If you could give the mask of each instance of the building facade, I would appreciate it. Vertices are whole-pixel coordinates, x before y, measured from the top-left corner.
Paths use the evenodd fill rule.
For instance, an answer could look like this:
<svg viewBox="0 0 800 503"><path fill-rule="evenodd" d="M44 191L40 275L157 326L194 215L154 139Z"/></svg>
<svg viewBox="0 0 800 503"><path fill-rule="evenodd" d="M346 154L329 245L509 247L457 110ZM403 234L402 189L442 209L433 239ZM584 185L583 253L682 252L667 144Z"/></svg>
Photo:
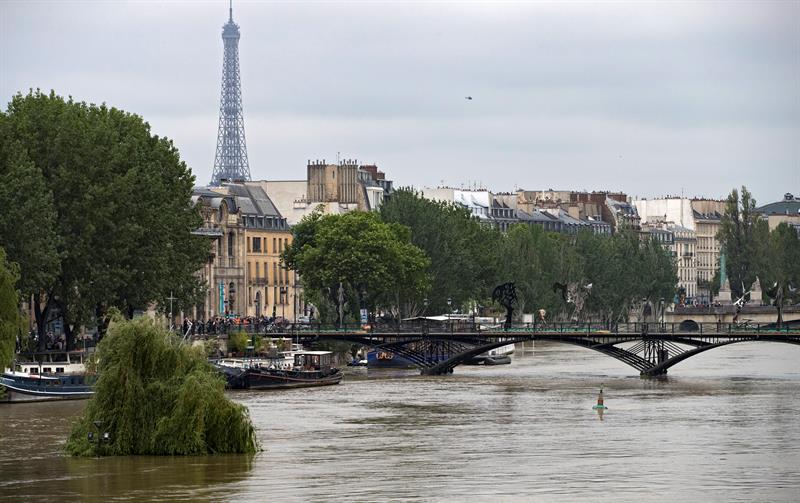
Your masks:
<svg viewBox="0 0 800 503"><path fill-rule="evenodd" d="M242 183L223 183L220 187L195 188L194 199L204 220L203 226L194 233L210 237L210 259L199 274L208 286L203 305L198 308L195 317L205 319L217 316L282 316L292 320L302 313L302 290L294 273L281 266L280 253L291 244L292 234L286 220L277 210L268 196L260 187Z"/></svg>
<svg viewBox="0 0 800 503"><path fill-rule="evenodd" d="M357 160L343 160L336 164L329 164L324 160L307 162L307 178L303 180L285 180L275 181L265 180L249 182L245 185L259 186L268 193L276 208L286 219L290 226L297 224L305 217L318 209L325 214L339 214L355 210L370 211L379 209L384 200L390 196L393 189L393 182L386 179L385 174L374 165L359 165Z"/></svg>
<svg viewBox="0 0 800 503"><path fill-rule="evenodd" d="M676 250L676 257L683 261L678 263L680 284L686 289L687 297L691 297L697 304L707 304L712 301L710 285L719 267L720 244L717 238L726 203L722 200L700 199L691 199L678 197L647 199L633 201L643 222L654 224L661 223L676 229L676 244L680 242L680 250Z"/></svg>

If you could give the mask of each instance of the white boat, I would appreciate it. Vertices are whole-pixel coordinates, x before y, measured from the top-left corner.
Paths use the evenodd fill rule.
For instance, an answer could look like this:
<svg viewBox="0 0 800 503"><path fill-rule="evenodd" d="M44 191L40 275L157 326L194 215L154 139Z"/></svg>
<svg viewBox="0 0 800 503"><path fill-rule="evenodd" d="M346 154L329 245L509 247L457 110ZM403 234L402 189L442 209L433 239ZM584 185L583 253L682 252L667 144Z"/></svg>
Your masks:
<svg viewBox="0 0 800 503"><path fill-rule="evenodd" d="M14 362L14 371L24 373L36 375L48 374L81 375L86 373L86 368L85 364L88 354L84 352L80 351L67 352L63 351L50 351L44 352L17 355Z"/></svg>
<svg viewBox="0 0 800 503"><path fill-rule="evenodd" d="M511 363L511 359L510 355L514 353L515 348L515 344L508 344L485 352L478 355L469 361L469 364L478 365L490 365L509 364Z"/></svg>

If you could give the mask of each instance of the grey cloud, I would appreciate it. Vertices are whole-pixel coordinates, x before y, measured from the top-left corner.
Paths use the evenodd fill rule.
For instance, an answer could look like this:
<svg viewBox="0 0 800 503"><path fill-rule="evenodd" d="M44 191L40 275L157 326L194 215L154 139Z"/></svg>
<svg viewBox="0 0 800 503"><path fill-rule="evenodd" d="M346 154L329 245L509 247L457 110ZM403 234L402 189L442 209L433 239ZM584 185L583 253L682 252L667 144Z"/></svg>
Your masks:
<svg viewBox="0 0 800 503"><path fill-rule="evenodd" d="M798 2L681 3L501 3L234 2L234 17L243 31L240 45L246 128L252 173L263 178L301 178L307 158L334 158L337 151L378 164L401 184L454 184L481 181L497 190L542 186L624 190L640 196L679 192L682 186L694 195L722 196L733 186L748 184L760 200L772 200L800 187L800 35L796 24L800 11ZM142 115L158 134L172 137L201 184L210 178L216 132L222 53L220 30L228 15L226 2L7 2L0 3L0 99L30 87L53 88L77 99L110 104Z"/></svg>

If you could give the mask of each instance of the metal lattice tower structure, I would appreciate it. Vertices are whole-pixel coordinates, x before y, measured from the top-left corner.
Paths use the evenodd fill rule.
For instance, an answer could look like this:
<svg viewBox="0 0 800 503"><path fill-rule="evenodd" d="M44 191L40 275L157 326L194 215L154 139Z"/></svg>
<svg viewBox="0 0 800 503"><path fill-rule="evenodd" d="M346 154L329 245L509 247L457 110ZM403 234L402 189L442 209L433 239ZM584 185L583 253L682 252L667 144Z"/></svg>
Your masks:
<svg viewBox="0 0 800 503"><path fill-rule="evenodd" d="M223 26L222 37L224 45L224 54L217 144L213 172L210 185L215 186L220 184L222 180L236 181L251 180L246 145L242 104L238 46L240 35L239 26L232 21L232 1L229 10L229 21Z"/></svg>

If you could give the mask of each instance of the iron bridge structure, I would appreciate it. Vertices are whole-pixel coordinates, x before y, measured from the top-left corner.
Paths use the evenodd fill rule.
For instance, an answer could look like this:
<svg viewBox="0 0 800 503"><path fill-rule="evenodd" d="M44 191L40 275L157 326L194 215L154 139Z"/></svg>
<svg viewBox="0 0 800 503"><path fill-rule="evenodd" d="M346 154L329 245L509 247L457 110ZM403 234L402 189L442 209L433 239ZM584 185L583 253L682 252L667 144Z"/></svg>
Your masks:
<svg viewBox="0 0 800 503"><path fill-rule="evenodd" d="M653 323L639 323L621 324L610 329L598 324L557 324L553 325L515 324L505 328L452 323L431 325L423 324L384 326L345 326L338 328L304 324L289 325L284 332L298 342L309 344L319 341L336 341L357 344L404 357L421 369L423 375L440 375L452 373L454 368L481 354L505 345L531 341L548 341L579 346L614 358L634 368L644 377L665 376L671 367L691 357L719 347L746 342L764 342L800 345L800 326L785 326L777 329L774 325L702 324L687 329L679 324Z"/></svg>

